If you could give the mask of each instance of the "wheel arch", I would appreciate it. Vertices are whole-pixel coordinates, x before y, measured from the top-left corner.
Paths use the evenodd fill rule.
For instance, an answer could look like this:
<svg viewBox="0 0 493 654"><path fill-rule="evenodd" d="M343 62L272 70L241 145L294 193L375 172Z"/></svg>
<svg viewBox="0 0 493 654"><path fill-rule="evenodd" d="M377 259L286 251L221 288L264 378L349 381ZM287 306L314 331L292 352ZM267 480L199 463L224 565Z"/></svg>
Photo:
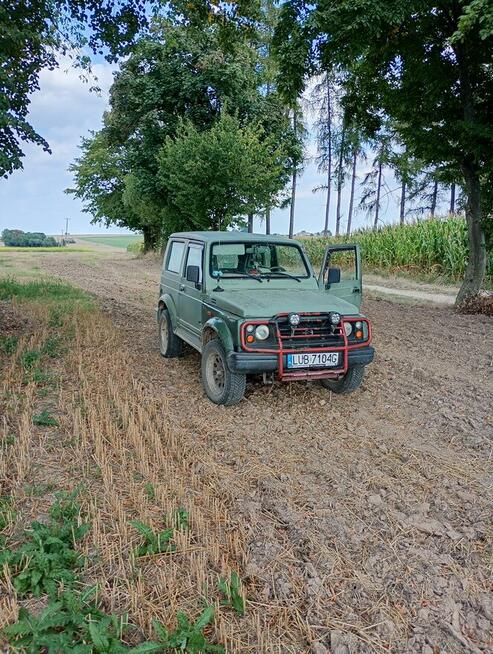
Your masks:
<svg viewBox="0 0 493 654"><path fill-rule="evenodd" d="M160 317L161 312L165 309L168 311L173 327L175 328L177 324L177 315L176 306L170 294L163 294L159 299L156 314L158 322Z"/></svg>
<svg viewBox="0 0 493 654"><path fill-rule="evenodd" d="M217 317L212 317L204 325L202 331L202 347L204 347L206 343L215 338L218 338L221 342L227 354L228 353L234 350L233 340L229 329L224 320Z"/></svg>

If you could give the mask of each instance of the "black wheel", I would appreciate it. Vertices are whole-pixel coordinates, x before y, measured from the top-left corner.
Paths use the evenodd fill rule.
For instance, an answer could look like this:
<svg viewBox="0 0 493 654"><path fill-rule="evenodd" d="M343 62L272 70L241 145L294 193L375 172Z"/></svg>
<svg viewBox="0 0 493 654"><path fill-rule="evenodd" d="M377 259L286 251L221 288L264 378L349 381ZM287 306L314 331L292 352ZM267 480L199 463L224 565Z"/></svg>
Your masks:
<svg viewBox="0 0 493 654"><path fill-rule="evenodd" d="M338 380L330 379L325 379L321 380L322 385L333 392L339 394L348 394L360 387L364 376L364 366L354 366L348 370L345 376Z"/></svg>
<svg viewBox="0 0 493 654"><path fill-rule="evenodd" d="M174 334L169 313L165 308L160 313L158 326L159 336L159 342L160 352L163 357L170 358L179 357L182 352L183 341L179 337Z"/></svg>
<svg viewBox="0 0 493 654"><path fill-rule="evenodd" d="M240 402L244 395L246 384L246 375L231 372L228 367L224 348L218 339L214 339L206 343L202 351L201 370L203 387L209 399L216 404L227 405L232 405Z"/></svg>

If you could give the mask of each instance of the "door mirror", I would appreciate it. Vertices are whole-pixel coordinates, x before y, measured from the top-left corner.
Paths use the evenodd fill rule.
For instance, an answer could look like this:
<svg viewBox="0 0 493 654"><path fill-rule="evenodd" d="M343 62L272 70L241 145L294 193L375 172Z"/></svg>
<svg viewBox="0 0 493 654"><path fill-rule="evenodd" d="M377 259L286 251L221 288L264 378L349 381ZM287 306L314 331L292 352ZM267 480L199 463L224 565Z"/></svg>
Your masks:
<svg viewBox="0 0 493 654"><path fill-rule="evenodd" d="M328 269L327 282L327 287L329 287L333 284L335 284L340 283L341 279L341 269L338 267L329 267Z"/></svg>
<svg viewBox="0 0 493 654"><path fill-rule="evenodd" d="M192 265L188 265L190 266L187 266L186 275L186 280L193 283L198 284L200 279L200 270L199 266Z"/></svg>

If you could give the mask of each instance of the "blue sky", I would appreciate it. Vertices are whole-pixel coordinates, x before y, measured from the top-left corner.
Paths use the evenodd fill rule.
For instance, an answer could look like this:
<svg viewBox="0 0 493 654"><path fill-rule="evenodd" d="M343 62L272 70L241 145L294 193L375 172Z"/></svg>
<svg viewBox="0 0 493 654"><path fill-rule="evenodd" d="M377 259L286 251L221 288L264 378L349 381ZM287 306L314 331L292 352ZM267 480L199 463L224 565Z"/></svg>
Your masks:
<svg viewBox="0 0 493 654"><path fill-rule="evenodd" d="M16 172L7 179L0 179L0 231L4 228L18 228L27 231L43 231L50 234L60 234L68 216L69 222L69 233L76 234L107 231L104 226L90 225L91 216L83 212L80 202L63 191L73 183L67 168L77 155L81 137L100 128L102 115L107 106L108 90L111 84L113 67L106 63L96 63L93 69L103 93L99 96L89 90L90 84L84 83L79 77L79 71L71 68L69 60L62 60L59 69L41 72L41 89L32 97L30 120L39 133L50 143L52 154L44 153L41 148L25 144L24 168ZM303 230L315 232L323 230L325 197L323 192L311 193L313 188L323 183L323 176L319 175L313 163L308 163L298 185L295 220L295 232ZM276 210L272 217L272 231L285 234L288 229L288 211ZM382 216L384 222L392 222L398 217L397 194L383 207ZM358 212L354 218L353 223L355 227L369 225L369 220L363 212ZM347 210L349 188L345 188L342 206ZM330 228L334 230L335 200L331 212ZM313 143L308 142L308 154L315 154ZM254 230L263 231L262 225L258 221ZM123 231L111 226L109 232L114 233ZM388 174L390 187L397 186ZM360 180L365 172L362 167L358 172Z"/></svg>

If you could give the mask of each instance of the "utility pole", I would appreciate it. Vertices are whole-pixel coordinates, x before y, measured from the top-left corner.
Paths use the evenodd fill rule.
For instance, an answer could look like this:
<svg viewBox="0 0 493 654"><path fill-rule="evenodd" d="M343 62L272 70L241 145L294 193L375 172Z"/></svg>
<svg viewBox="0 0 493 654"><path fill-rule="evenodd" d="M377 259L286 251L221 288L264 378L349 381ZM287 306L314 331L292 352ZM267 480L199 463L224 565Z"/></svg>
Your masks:
<svg viewBox="0 0 493 654"><path fill-rule="evenodd" d="M66 220L65 233L65 235L68 235L68 227L69 223L69 219L67 216Z"/></svg>

